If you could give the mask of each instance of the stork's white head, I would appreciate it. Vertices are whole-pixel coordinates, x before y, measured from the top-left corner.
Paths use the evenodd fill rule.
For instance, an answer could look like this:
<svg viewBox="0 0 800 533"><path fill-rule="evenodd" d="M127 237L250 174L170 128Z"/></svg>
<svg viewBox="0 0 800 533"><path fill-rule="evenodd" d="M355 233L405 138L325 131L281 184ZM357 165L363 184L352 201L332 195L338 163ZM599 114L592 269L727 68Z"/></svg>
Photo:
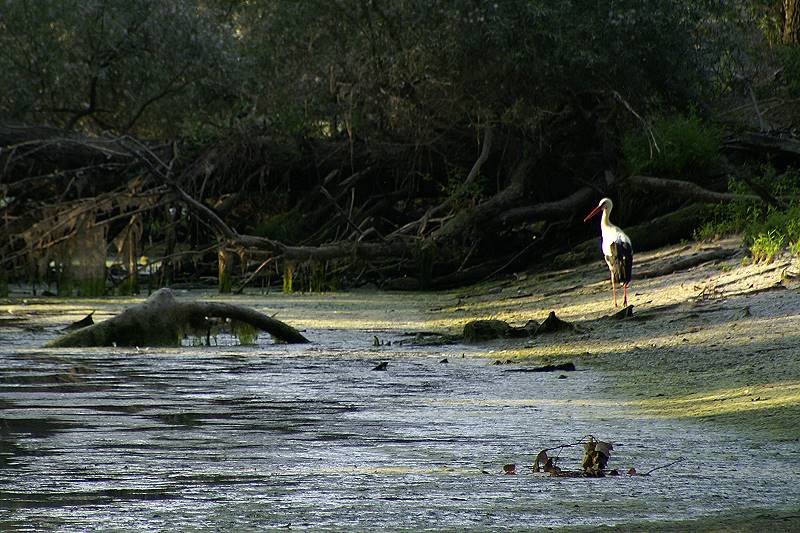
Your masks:
<svg viewBox="0 0 800 533"><path fill-rule="evenodd" d="M603 198L595 208L588 214L584 220L584 222L588 221L591 218L602 211L606 211L606 213L610 213L613 207L611 199L607 198Z"/></svg>

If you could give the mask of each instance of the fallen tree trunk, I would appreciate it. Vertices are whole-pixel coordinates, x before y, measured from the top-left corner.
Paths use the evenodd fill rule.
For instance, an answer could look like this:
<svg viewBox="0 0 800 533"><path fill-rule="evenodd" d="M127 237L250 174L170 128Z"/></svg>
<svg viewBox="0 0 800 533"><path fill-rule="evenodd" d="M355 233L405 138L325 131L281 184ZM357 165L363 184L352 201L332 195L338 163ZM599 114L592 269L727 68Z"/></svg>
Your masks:
<svg viewBox="0 0 800 533"><path fill-rule="evenodd" d="M800 157L800 140L784 135L756 132L752 132L742 134L736 138L725 143L725 146L729 149L733 149L753 152L761 154L765 152L775 154L779 154L795 158Z"/></svg>
<svg viewBox="0 0 800 533"><path fill-rule="evenodd" d="M47 126L33 126L0 124L0 145L9 162L24 158L56 164L63 168L71 166L79 167L102 162L131 163L135 159L116 145L116 139L109 139L89 137Z"/></svg>
<svg viewBox="0 0 800 533"><path fill-rule="evenodd" d="M668 179L645 176L631 176L625 179L631 185L645 189L652 192L656 192L666 194L671 196L711 202L744 200L749 201L762 201L762 198L756 195L728 193L713 191L709 190L689 181Z"/></svg>
<svg viewBox="0 0 800 533"><path fill-rule="evenodd" d="M716 261L729 258L739 250L735 248L721 248L699 252L691 256L668 262L657 267L637 273L636 278L642 279L658 277L670 274L678 271L685 270L704 263L712 261Z"/></svg>
<svg viewBox="0 0 800 533"><path fill-rule="evenodd" d="M527 221L542 219L551 219L561 217L568 217L574 215L581 209L590 204L596 204L599 193L593 188L587 186L564 198L559 200L510 209L500 215L500 220L506 225Z"/></svg>
<svg viewBox="0 0 800 533"><path fill-rule="evenodd" d="M502 213L517 205L524 195L527 175L532 166L532 161L525 159L518 163L511 176L511 183L505 188L487 200L482 202L471 209L464 209L459 211L442 226L433 232L431 236L434 242L449 245L453 242L458 242L475 238L475 230L479 228L484 233L499 217Z"/></svg>
<svg viewBox="0 0 800 533"><path fill-rule="evenodd" d="M461 186L451 195L426 209L437 196L429 190L420 199L397 190L394 198L384 198L371 187L354 188L375 164L371 158L364 158L371 165L362 169L352 163L351 175L337 184L342 169L333 164L318 168L319 176L302 184L312 192L306 202L297 203L287 196L285 213L258 213L256 204L241 206L242 216L233 209L252 192L246 185L258 177L274 188L275 183L262 176L266 163L248 166L242 188L227 195L226 188L218 186L210 193L206 181L222 180L224 154L236 153L237 145L216 147L182 170L175 150L125 137L110 139L89 139L48 129L40 131L0 127L0 141L6 143L5 160L42 164L48 151L59 161L75 150L74 161L84 161L84 165L114 164L132 171L118 174L136 185L135 194L158 193L158 203L145 206L132 195L125 202L97 203L103 190L91 180L42 188L42 196L68 198L65 191L102 208L95 214L96 224L112 221L117 225L143 210L169 205L173 210L184 205L194 213L185 222L192 245L218 240L214 246L250 257L272 258L280 275L280 266L334 262L338 273L354 267L367 272L376 261L392 262L376 282L383 283L387 277L402 280L403 286L419 288L446 287L479 281L527 260L529 256L553 257L552 246L562 246L563 238L545 238L553 224L544 231L520 223L559 219L558 232L571 233L583 232L574 216L603 194L592 185L563 188L566 197L528 205L538 163L535 151L522 150L513 168L495 157L492 129L486 129L480 153ZM687 181L634 176L611 183L607 177L604 189L633 188L706 202L741 200L780 203L763 192L745 195L713 191ZM643 226L644 232L638 235L636 227L628 229L638 251L689 236L699 216L685 217L683 212L673 221L668 217ZM498 179L498 191L477 203L461 203L461 197L487 165L500 176L512 168L510 179ZM25 206L17 198L5 208L14 226L5 235L18 235L30 220L19 215ZM597 243L593 240L578 245L568 259L574 263L597 257ZM9 238L4 248L18 255L2 254L21 271L21 244ZM65 205L53 205L51 219L62 221ZM148 229L147 238L161 238L157 223ZM638 213L639 218L659 212L657 206ZM29 182L20 182L19 191L31 189ZM310 219L303 214L310 209L314 212ZM143 166L152 176L142 177ZM202 226L212 229L201 236ZM51 180L49 174L34 178ZM530 246L535 232L536 248ZM293 231L282 231L283 223ZM164 214L153 212L154 220ZM690 213L697 216L700 207ZM418 219L407 223L417 213Z"/></svg>
<svg viewBox="0 0 800 533"><path fill-rule="evenodd" d="M691 236L693 231L700 225L703 220L705 209L704 204L693 204L643 224L624 229L633 243L634 252L648 250L669 244ZM599 238L593 238L578 244L569 252L556 256L553 261L554 265L564 267L602 258Z"/></svg>
<svg viewBox="0 0 800 533"><path fill-rule="evenodd" d="M181 302L176 300L171 289L160 289L154 293L144 302L130 308L113 318L68 334L49 343L49 347L128 346L180 346L182 338L188 334L205 335L212 328L208 318L222 318L246 324L259 330L264 331L281 341L289 343L305 343L310 342L294 328L280 321L248 308L224 303L194 302Z"/></svg>
<svg viewBox="0 0 800 533"><path fill-rule="evenodd" d="M633 186L642 188L652 192L662 193L670 196L695 200L713 202L744 201L764 202L782 208L781 201L796 199L796 197L784 195L784 196L773 197L764 189L745 176L739 177L744 181L758 194L743 194L713 191L702 187L692 182L681 180L677 180L634 175L626 178L627 182Z"/></svg>

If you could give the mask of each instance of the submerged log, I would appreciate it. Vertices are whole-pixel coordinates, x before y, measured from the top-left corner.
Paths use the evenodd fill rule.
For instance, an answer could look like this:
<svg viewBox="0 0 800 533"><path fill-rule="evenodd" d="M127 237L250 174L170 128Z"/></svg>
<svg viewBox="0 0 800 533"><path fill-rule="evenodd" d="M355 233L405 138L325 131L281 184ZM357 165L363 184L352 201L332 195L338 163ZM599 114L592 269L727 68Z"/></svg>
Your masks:
<svg viewBox="0 0 800 533"><path fill-rule="evenodd" d="M129 346L179 346L184 335L208 332L210 328L209 318L221 318L240 322L266 332L281 341L289 343L305 343L310 342L294 328L280 321L248 308L232 304L209 302L182 302L175 299L173 292L169 289L160 289L154 293L144 302L130 308L113 318L71 333L48 343L49 347Z"/></svg>
<svg viewBox="0 0 800 533"><path fill-rule="evenodd" d="M463 339L468 342L480 342L500 338L517 338L534 337L546 333L554 333L564 331L577 332L581 331L579 326L561 319L557 317L554 311L550 311L547 318L541 323L530 319L524 326L515 327L502 320L474 320L465 324L463 332Z"/></svg>
<svg viewBox="0 0 800 533"><path fill-rule="evenodd" d="M528 367L513 369L506 370L506 372L544 372L567 371L575 371L576 368L573 362L568 362L560 364L550 364L537 367Z"/></svg>

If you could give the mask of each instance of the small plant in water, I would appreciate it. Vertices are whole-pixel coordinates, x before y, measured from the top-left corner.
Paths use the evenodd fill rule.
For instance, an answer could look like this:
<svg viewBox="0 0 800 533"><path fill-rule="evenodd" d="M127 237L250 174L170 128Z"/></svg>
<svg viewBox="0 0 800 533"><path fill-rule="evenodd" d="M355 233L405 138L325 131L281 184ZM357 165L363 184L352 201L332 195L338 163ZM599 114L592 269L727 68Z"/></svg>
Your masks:
<svg viewBox="0 0 800 533"><path fill-rule="evenodd" d="M251 325L247 323L236 321L231 321L231 333L238 338L240 345L255 345L259 334L259 330Z"/></svg>
<svg viewBox="0 0 800 533"><path fill-rule="evenodd" d="M534 473L544 472L554 477L582 478L591 477L619 476L620 472L616 468L607 470L607 465L613 449L612 443L599 440L591 435L586 435L576 442L560 445L542 450L538 454L532 467ZM558 464L561 452L566 448L574 447L582 446L585 451L581 464L580 469L570 470L560 468ZM626 472L631 476L647 476L656 471L670 467L684 460L684 457L679 457L673 461L653 468L641 474L635 468L631 468ZM516 473L514 464L504 466L505 474ZM555 454L547 454L555 451Z"/></svg>

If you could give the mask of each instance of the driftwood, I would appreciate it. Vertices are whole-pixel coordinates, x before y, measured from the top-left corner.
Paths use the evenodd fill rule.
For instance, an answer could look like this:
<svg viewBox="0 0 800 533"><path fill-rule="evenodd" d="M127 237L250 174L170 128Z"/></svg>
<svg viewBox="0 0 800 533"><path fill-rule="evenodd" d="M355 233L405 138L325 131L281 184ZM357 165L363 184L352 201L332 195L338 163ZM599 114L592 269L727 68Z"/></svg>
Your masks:
<svg viewBox="0 0 800 533"><path fill-rule="evenodd" d="M206 333L210 327L209 318L230 319L266 332L281 341L289 343L305 343L310 342L294 328L280 321L248 308L230 304L210 302L182 302L175 299L171 289L160 289L154 293L144 302L130 308L113 318L68 334L49 343L49 347L74 347L97 346L180 346L181 339L188 334Z"/></svg>

